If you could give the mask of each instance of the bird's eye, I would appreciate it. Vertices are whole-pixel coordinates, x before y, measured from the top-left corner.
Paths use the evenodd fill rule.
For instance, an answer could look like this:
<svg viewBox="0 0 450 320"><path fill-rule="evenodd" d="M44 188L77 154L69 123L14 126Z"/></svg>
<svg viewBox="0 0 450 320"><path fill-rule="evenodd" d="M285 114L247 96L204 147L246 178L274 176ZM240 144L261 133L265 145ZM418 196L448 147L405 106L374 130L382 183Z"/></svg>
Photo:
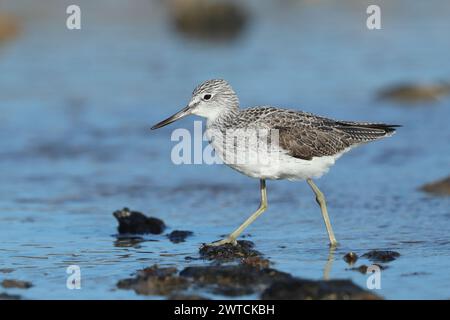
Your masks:
<svg viewBox="0 0 450 320"><path fill-rule="evenodd" d="M204 100L210 100L211 98L211 94L205 94L203 97Z"/></svg>

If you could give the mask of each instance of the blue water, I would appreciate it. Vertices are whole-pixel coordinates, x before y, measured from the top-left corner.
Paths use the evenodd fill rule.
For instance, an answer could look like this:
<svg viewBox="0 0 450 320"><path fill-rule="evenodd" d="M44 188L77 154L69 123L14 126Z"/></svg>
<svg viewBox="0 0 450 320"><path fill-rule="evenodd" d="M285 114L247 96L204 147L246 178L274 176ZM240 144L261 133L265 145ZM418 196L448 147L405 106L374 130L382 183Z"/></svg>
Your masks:
<svg viewBox="0 0 450 320"><path fill-rule="evenodd" d="M256 208L259 200L258 182L221 165L173 165L169 156L174 145L169 136L174 128L193 128L194 116L152 133L149 127L186 105L194 86L208 78L225 78L233 85L243 106L267 104L304 110L340 119L380 121L404 125L394 137L359 148L341 158L328 174L317 182L326 195L336 235L341 244L330 260L325 229L313 196L306 183L268 182L269 209L247 231L259 250L274 263L274 267L303 278L322 279L326 265L331 266L330 278L349 278L365 288L367 276L348 269L342 258L349 250L361 254L373 248L399 251L402 256L382 272L380 295L389 299L450 298L450 198L429 196L417 190L422 184L448 176L450 159L450 98L444 98L411 108L375 99L377 89L403 82L433 82L450 79L449 1L382 1L382 30L369 31L365 26L367 2L251 1L245 4L252 17L243 34L232 42L212 43L184 38L171 27L167 9L158 1L78 1L82 11L82 30L70 31L65 28L65 1L1 1L0 11L15 14L22 23L20 36L0 45L0 269L13 268L11 273L0 273L0 279L9 278L31 281L34 286L27 290L0 288L0 292L19 294L28 299L141 299L134 292L116 289L116 282L151 264L182 267L204 263L197 260L185 260L185 256L195 256L201 243L214 240L234 229ZM111 213L126 206L163 219L173 229L191 230L195 233L186 243L172 244L163 236L153 236L133 247L115 246L116 222ZM74 264L81 267L82 290L68 290L66 268ZM360 259L356 265L370 262Z"/></svg>

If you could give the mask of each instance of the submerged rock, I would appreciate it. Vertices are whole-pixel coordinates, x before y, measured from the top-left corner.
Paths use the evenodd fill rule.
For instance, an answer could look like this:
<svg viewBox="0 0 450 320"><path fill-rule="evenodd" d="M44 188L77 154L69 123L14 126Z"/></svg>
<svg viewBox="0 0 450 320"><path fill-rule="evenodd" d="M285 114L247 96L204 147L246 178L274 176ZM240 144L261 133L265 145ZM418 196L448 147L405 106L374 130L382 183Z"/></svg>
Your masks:
<svg viewBox="0 0 450 320"><path fill-rule="evenodd" d="M262 293L261 298L267 300L321 300L379 300L381 297L362 289L349 280L321 280L317 281L294 278L286 281L281 281L274 283Z"/></svg>
<svg viewBox="0 0 450 320"><path fill-rule="evenodd" d="M211 300L209 299L198 295L192 294L175 294L168 297L168 300Z"/></svg>
<svg viewBox="0 0 450 320"><path fill-rule="evenodd" d="M267 259L257 256L253 256L249 257L246 257L240 260L242 264L258 268L268 268L271 264L271 262Z"/></svg>
<svg viewBox="0 0 450 320"><path fill-rule="evenodd" d="M347 269L346 270L358 271L359 272L363 274L366 274L367 272L368 266L364 264L362 265L360 265L360 266Z"/></svg>
<svg viewBox="0 0 450 320"><path fill-rule="evenodd" d="M27 289L32 287L32 283L27 281L16 280L12 279L4 279L1 283L1 285L5 288L14 288Z"/></svg>
<svg viewBox="0 0 450 320"><path fill-rule="evenodd" d="M362 257L366 258L374 262L388 262L392 261L396 259L400 256L400 253L396 252L397 251L383 250L372 250L362 255Z"/></svg>
<svg viewBox="0 0 450 320"><path fill-rule="evenodd" d="M131 211L127 208L113 212L114 217L118 220L119 224L118 229L119 234L144 234L148 233L155 234L161 234L164 230L166 226L163 221L157 218L152 217L148 217L141 213L136 211Z"/></svg>
<svg viewBox="0 0 450 320"><path fill-rule="evenodd" d="M122 238L120 237L114 242L114 246L117 247L129 247L138 248L140 247L140 243L144 241L144 239L137 237L126 237Z"/></svg>
<svg viewBox="0 0 450 320"><path fill-rule="evenodd" d="M5 293L0 293L0 300L19 300L22 298L18 295L13 295Z"/></svg>
<svg viewBox="0 0 450 320"><path fill-rule="evenodd" d="M244 240L239 240L236 245L226 244L218 246L214 246L204 245L200 248L199 252L201 258L211 260L215 260L220 262L229 261L246 258L253 257L261 256L261 253L253 249L254 243L250 241Z"/></svg>
<svg viewBox="0 0 450 320"><path fill-rule="evenodd" d="M184 242L187 237L193 235L193 232L189 231L179 230L175 230L168 234L167 235L167 236L171 242L176 243Z"/></svg>
<svg viewBox="0 0 450 320"><path fill-rule="evenodd" d="M177 269L172 267L161 268L155 265L138 272L135 278L120 280L117 285L121 289L133 289L137 294L150 295L162 295L172 299L187 299L191 300L206 299L202 296L205 292L230 297L236 297L254 294L260 295L264 299L379 299L379 297L364 290L347 280L320 281L299 279L289 274L269 267L270 261L261 257L259 253L253 249L253 243L246 241L239 241L237 246L225 245L217 247L204 246L200 251L204 258L213 260L213 264L204 266L188 266L178 273ZM238 259L239 264L229 264L230 260L234 262Z"/></svg>
<svg viewBox="0 0 450 320"><path fill-rule="evenodd" d="M222 266L220 265L187 267L178 274L177 268L160 268L156 265L150 267L140 271L135 278L131 278L120 280L117 284L117 288L133 290L138 294L145 295L159 295L170 296L172 299L190 296L194 299L200 296L196 294L192 295L192 289L200 289L227 296L239 296L259 292L274 282L291 278L289 274L268 268L260 268L242 264ZM189 289L189 294L184 293Z"/></svg>
<svg viewBox="0 0 450 320"><path fill-rule="evenodd" d="M450 194L450 176L448 176L448 177L438 181L427 184L421 187L421 190L430 193L441 196L449 196Z"/></svg>
<svg viewBox="0 0 450 320"><path fill-rule="evenodd" d="M401 274L402 277L417 276L424 276L432 274L428 272L411 272L409 273L405 273Z"/></svg>
<svg viewBox="0 0 450 320"><path fill-rule="evenodd" d="M248 16L237 2L233 2L221 0L216 1L198 0L170 0L170 11L175 28L181 33L188 36L202 39L217 40L232 39L241 33L248 19Z"/></svg>
<svg viewBox="0 0 450 320"><path fill-rule="evenodd" d="M446 83L440 83L436 84L403 84L390 87L382 90L378 93L378 97L382 99L387 99L399 102L408 103L420 102L433 101L443 96L450 94L450 84Z"/></svg>
<svg viewBox="0 0 450 320"><path fill-rule="evenodd" d="M358 259L358 257L356 253L352 252L347 252L349 253L345 254L343 258L345 262L351 265L355 263Z"/></svg>
<svg viewBox="0 0 450 320"><path fill-rule="evenodd" d="M345 269L348 270L357 271L363 274L367 274L367 272L368 268L370 267L364 264L357 267L349 268L351 269ZM382 270L384 270L388 267L378 264L374 264L374 265L379 267L381 271Z"/></svg>
<svg viewBox="0 0 450 320"><path fill-rule="evenodd" d="M150 267L139 271L136 277L127 279L120 280L117 284L117 287L121 289L129 289L134 290L137 294L146 295L169 295L187 288L188 286L188 281L184 278L178 276L176 268L169 267L167 268L159 268L156 264Z"/></svg>
<svg viewBox="0 0 450 320"><path fill-rule="evenodd" d="M247 265L242 265L210 266L188 267L180 272L180 276L190 279L193 284L210 290L217 294L221 294L227 296L240 296L254 293L271 284L275 281L287 280L293 278L288 274L274 269L266 268L261 269Z"/></svg>

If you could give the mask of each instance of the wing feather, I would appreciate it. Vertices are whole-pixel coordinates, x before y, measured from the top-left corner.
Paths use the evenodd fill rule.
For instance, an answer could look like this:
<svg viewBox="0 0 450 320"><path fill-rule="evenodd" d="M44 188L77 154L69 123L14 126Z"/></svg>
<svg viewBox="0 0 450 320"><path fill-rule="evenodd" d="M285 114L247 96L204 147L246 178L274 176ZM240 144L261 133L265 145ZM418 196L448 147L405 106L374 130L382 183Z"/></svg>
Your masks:
<svg viewBox="0 0 450 320"><path fill-rule="evenodd" d="M397 125L391 125L380 123L359 122L345 121L339 121L314 115L310 113L268 107L245 109L244 122L248 124L248 120L252 119L254 127L263 127L278 130L279 142L279 146L286 151L292 156L301 159L310 160L314 157L331 156L342 152L352 146L382 138L393 134Z"/></svg>

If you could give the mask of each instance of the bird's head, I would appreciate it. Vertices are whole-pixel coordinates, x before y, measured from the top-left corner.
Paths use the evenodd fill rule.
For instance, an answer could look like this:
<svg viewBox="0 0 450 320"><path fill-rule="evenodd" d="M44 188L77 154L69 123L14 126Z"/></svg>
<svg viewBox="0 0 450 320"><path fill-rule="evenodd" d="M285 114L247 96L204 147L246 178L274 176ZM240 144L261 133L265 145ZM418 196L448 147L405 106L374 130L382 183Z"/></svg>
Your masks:
<svg viewBox="0 0 450 320"><path fill-rule="evenodd" d="M231 86L224 80L219 79L215 79L211 80L208 80L196 87L192 94L192 98L186 107L170 117L153 126L152 130L160 128L184 117L191 114L197 115L205 118L212 122L220 116L231 111L236 111L239 107L239 102L237 97Z"/></svg>

